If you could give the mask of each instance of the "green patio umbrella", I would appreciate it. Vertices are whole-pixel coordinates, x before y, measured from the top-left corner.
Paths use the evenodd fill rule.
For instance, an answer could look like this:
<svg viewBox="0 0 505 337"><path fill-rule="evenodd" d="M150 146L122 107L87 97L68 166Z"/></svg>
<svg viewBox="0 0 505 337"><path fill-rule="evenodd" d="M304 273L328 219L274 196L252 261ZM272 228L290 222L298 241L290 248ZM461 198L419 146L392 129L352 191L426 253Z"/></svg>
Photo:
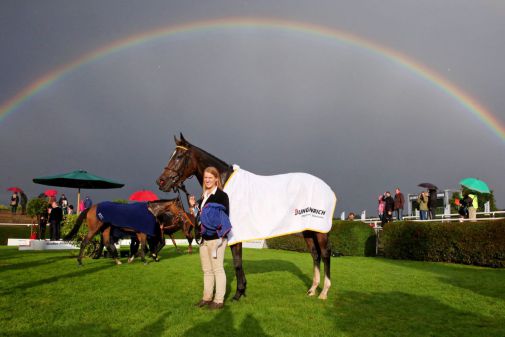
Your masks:
<svg viewBox="0 0 505 337"><path fill-rule="evenodd" d="M84 170L77 170L71 172L50 176L40 177L32 179L34 183L52 186L75 188L78 188L77 205L77 210L80 200L80 189L105 189L120 188L124 186L124 184L113 181L109 179L103 178L90 173Z"/></svg>
<svg viewBox="0 0 505 337"><path fill-rule="evenodd" d="M487 184L483 181L476 178L469 177L469 178L462 179L459 183L463 186L471 190L482 193L490 193L490 190Z"/></svg>

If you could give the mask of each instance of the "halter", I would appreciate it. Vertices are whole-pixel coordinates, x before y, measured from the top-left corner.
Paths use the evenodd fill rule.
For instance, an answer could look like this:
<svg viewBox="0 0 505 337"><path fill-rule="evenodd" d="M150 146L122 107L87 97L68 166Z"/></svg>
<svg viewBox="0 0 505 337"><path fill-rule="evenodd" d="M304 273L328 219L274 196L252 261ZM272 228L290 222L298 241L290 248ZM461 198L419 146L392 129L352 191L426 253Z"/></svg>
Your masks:
<svg viewBox="0 0 505 337"><path fill-rule="evenodd" d="M175 173L175 181L173 189L178 191L181 188L187 194L183 185L183 181L179 181L181 180L181 174L178 172L172 169L169 170L174 173ZM189 156L185 154L183 159L181 160L183 161L181 166L183 170L187 165L187 162L189 158ZM178 148L185 151L189 151L189 148L180 145L176 145L176 149Z"/></svg>

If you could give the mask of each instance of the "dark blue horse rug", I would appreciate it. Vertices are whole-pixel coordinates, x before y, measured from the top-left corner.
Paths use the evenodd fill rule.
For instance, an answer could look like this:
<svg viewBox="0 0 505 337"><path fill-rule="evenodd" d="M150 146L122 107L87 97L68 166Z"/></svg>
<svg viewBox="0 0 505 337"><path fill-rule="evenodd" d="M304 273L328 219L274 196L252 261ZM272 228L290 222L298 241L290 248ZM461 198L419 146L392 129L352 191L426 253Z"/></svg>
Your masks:
<svg viewBox="0 0 505 337"><path fill-rule="evenodd" d="M145 233L149 236L155 236L156 230L156 220L153 214L148 209L147 203L143 202L139 202L131 204L126 204L111 202L102 202L97 204L97 216L99 220L105 223L110 223L114 226L119 227L127 227L139 232Z"/></svg>

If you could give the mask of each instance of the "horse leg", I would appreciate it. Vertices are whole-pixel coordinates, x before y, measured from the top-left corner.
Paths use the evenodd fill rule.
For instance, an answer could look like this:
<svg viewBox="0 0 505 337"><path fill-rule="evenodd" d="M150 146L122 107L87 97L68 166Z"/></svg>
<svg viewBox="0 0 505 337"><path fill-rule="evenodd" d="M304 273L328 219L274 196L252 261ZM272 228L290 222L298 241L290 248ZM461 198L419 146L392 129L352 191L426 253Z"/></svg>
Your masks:
<svg viewBox="0 0 505 337"><path fill-rule="evenodd" d="M172 233L168 234L171 239L172 242L176 250L176 251L180 253L180 250L178 248L174 238L172 234L170 234Z"/></svg>
<svg viewBox="0 0 505 337"><path fill-rule="evenodd" d="M148 235L147 240L147 241L149 248L150 249L144 249L144 253L149 252L149 253L151 257L155 262L159 262L159 259L157 255L158 251L158 248L160 241L158 236L154 236L150 237Z"/></svg>
<svg viewBox="0 0 505 337"><path fill-rule="evenodd" d="M109 225L103 232L103 238L104 244L107 248L108 251L116 264L116 265L120 265L122 264L118 257L118 253L116 248L110 237L111 228Z"/></svg>
<svg viewBox="0 0 505 337"><path fill-rule="evenodd" d="M320 249L320 253L323 261L324 267L324 273L325 273L323 290L321 292L318 299L327 299L327 295L330 287L331 287L330 273L331 251L330 247L327 233L316 233L317 242Z"/></svg>
<svg viewBox="0 0 505 337"><path fill-rule="evenodd" d="M303 234L304 239L311 254L313 259L313 269L314 267L313 281L311 286L307 292L307 296L313 296L316 294L316 290L319 285L320 281L320 265L321 257L319 247L315 238L315 233L311 231L304 231Z"/></svg>
<svg viewBox="0 0 505 337"><path fill-rule="evenodd" d="M230 246L232 253L237 282L237 287L236 292L232 300L239 300L241 296L245 296L246 286L247 282L246 281L245 274L243 269L242 260L242 243L238 243Z"/></svg>
<svg viewBox="0 0 505 337"><path fill-rule="evenodd" d="M136 233L137 237L140 242L141 246L140 252L141 254L141 261L146 265L148 264L147 260L145 258L145 250L146 246L147 236L145 233Z"/></svg>
<svg viewBox="0 0 505 337"><path fill-rule="evenodd" d="M97 231L97 230L92 231L90 229L88 233L83 240L80 245L80 249L79 254L77 260L79 266L82 266L82 258L86 247L90 241L95 235Z"/></svg>
<svg viewBox="0 0 505 337"><path fill-rule="evenodd" d="M132 263L135 258L137 255L139 248L139 246L140 244L136 234L134 235L130 235L130 256L128 259L128 263Z"/></svg>
<svg viewBox="0 0 505 337"><path fill-rule="evenodd" d="M103 252L104 245L103 238L103 234L101 234L100 238L100 242L98 247L94 254L93 259L98 259L102 256Z"/></svg>
<svg viewBox="0 0 505 337"><path fill-rule="evenodd" d="M158 256L160 252L164 247L166 245L165 240L164 234L162 233L157 246L156 252L156 256Z"/></svg>
<svg viewBox="0 0 505 337"><path fill-rule="evenodd" d="M193 253L192 246L192 244L193 238L187 238L189 246L188 244L188 253L191 254Z"/></svg>

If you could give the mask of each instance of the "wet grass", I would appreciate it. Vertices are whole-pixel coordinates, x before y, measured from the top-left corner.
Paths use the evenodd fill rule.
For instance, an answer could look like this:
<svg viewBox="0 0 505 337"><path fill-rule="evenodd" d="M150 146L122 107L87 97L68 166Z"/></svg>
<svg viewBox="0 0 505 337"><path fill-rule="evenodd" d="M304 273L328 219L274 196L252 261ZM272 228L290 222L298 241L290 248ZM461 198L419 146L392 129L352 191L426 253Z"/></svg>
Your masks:
<svg viewBox="0 0 505 337"><path fill-rule="evenodd" d="M83 267L76 267L75 252L19 252L16 248L0 247L0 331L3 336L279 336L505 336L505 270L446 264L350 257L332 259L332 285L327 302L307 297L304 293L311 283L312 273L311 259L308 254L273 250L244 250L244 256L248 287L247 296L239 302L230 301L236 287L230 251L225 258L225 266L228 279L227 299L223 310L214 312L192 306L201 298L202 278L198 255L179 254L172 248L163 250L161 262L144 266L140 262L115 266L110 259L93 260L85 258Z"/></svg>

